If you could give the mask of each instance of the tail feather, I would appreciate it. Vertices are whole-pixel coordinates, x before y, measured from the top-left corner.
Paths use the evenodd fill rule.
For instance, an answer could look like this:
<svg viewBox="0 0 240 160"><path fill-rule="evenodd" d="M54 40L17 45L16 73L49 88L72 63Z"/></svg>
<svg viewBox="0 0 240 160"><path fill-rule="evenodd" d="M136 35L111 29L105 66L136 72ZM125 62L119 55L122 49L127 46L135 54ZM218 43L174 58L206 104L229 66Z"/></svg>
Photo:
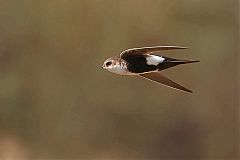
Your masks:
<svg viewBox="0 0 240 160"><path fill-rule="evenodd" d="M161 63L158 65L158 69L159 71L167 69L181 64L187 64L192 63L199 62L201 61L195 60L176 60L178 59L171 60L173 59L169 60L169 59L165 61L166 62Z"/></svg>
<svg viewBox="0 0 240 160"><path fill-rule="evenodd" d="M186 64L190 63L201 62L197 60L179 60L177 61L170 61L170 63L175 63L182 64Z"/></svg>

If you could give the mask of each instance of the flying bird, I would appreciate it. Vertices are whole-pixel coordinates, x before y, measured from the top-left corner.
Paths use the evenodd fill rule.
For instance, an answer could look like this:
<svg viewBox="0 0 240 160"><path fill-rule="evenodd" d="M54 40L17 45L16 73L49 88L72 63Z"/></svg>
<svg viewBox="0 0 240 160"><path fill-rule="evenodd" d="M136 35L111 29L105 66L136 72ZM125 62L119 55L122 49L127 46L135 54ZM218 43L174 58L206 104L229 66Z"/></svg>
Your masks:
<svg viewBox="0 0 240 160"><path fill-rule="evenodd" d="M187 47L173 46L154 46L152 47L148 47L136 48L128 49L119 54L120 55L109 58L105 61L102 67L107 70L113 73L121 75L137 75L149 80L175 89L188 92L192 92L192 91L180 85L161 74L160 71L179 65L183 64L187 64L196 62L200 62L199 61L193 60L182 60L168 57L157 54L155 53L166 50L181 49L187 49Z"/></svg>

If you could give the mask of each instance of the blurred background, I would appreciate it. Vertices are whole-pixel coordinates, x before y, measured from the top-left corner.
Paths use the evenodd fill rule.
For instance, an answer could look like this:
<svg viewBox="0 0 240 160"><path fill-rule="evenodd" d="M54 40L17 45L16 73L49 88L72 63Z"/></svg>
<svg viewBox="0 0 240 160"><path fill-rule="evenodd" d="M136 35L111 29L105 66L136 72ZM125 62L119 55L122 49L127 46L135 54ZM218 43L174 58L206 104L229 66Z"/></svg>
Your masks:
<svg viewBox="0 0 240 160"><path fill-rule="evenodd" d="M239 47L238 34L239 29L238 16L238 0L151 0L147 1L129 0L116 1L106 0L44 0L40 1L24 0L9 0L0 2L0 131L0 159L148 159L239 159L239 102L238 51ZM102 64L106 58L116 55L128 48L150 46L156 45L173 45L186 46L191 49L185 50L163 52L165 56L179 58L200 60L200 63L186 65L173 68L162 72L168 77L193 90L193 94L180 92L137 77L115 75L102 69Z"/></svg>

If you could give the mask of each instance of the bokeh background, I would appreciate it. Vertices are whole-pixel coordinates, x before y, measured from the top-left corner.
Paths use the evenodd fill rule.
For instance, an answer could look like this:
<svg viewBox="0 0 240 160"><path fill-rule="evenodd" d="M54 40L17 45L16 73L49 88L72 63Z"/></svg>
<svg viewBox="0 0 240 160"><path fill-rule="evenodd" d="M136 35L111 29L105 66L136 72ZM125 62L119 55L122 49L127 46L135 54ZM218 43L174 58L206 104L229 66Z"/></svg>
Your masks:
<svg viewBox="0 0 240 160"><path fill-rule="evenodd" d="M151 0L147 1L129 0L116 1L110 0L44 0L40 1L24 0L0 1L0 159L118 159L227 159L239 159L239 101L238 53L239 45L238 0ZM163 72L168 77L193 90L193 94L180 92L133 76L118 76L106 71L101 68L103 61L107 58L118 54L123 50L129 48L156 45L175 45L186 46L191 49L178 51L167 51L162 54L171 57L200 60L202 62L173 68Z"/></svg>

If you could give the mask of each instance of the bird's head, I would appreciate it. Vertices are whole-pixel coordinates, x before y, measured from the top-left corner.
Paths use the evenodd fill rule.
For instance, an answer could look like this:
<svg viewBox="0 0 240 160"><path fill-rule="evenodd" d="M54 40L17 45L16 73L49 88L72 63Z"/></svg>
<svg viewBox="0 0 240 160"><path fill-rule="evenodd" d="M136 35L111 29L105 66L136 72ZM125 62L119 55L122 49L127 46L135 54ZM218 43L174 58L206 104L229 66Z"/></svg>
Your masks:
<svg viewBox="0 0 240 160"><path fill-rule="evenodd" d="M107 69L111 69L114 68L116 64L116 60L112 57L110 58L109 58L106 60L104 62L103 67L102 65L103 68L109 70Z"/></svg>
<svg viewBox="0 0 240 160"><path fill-rule="evenodd" d="M108 58L103 64L102 68L103 68L111 72L118 74L124 74L126 71L125 67L120 57L119 56L115 56L115 57Z"/></svg>

